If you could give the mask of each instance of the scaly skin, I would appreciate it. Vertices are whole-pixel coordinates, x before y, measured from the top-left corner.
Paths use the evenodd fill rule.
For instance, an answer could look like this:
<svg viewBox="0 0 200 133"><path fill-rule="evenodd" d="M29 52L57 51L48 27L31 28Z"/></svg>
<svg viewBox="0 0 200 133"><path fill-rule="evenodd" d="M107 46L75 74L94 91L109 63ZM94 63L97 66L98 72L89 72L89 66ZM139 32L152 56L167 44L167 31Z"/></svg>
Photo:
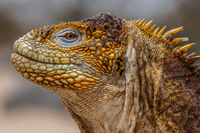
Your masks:
<svg viewBox="0 0 200 133"><path fill-rule="evenodd" d="M102 133L107 132L111 133L156 132L179 132L184 133L191 132L195 133L200 132L200 72L193 64L200 56L184 55L182 54L194 44L189 44L182 47L172 48L176 43L186 41L188 38L179 38L171 39L172 35L182 30L183 27L171 30L162 35L163 32L166 27L160 30L157 29L152 32L154 26L150 27L151 21L146 24L142 21L126 21L106 13L102 14L77 22L64 22L56 25L46 26L40 29L33 30L25 35L14 43L14 52L11 57L12 62L17 72L30 81L42 86L58 94L61 98L65 107L77 123L82 133Z"/></svg>

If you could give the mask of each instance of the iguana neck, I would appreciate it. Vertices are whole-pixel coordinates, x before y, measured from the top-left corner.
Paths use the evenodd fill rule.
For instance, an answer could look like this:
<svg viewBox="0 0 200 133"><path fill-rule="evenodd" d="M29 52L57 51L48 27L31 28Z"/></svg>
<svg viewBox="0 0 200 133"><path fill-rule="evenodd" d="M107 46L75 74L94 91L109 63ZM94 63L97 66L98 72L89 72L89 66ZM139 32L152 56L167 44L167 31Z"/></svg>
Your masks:
<svg viewBox="0 0 200 133"><path fill-rule="evenodd" d="M127 42L128 46L126 55L127 59L126 68L126 78L126 91L130 91L129 95L134 99L132 107L131 105L132 112L129 117L136 118L133 128L130 130L133 132L156 132L156 119L154 115L154 96L157 90L164 87L162 82L162 78L164 61L164 56L163 49L162 45L166 45L161 41L157 40L153 40L136 26L131 22L127 22L126 25L129 32L127 34ZM130 103L130 98L129 101Z"/></svg>

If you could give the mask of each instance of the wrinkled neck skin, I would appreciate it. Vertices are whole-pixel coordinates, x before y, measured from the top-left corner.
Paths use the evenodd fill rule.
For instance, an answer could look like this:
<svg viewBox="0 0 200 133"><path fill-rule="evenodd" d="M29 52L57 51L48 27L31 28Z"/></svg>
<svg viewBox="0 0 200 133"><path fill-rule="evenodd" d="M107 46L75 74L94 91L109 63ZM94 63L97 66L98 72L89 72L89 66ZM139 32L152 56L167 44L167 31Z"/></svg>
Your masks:
<svg viewBox="0 0 200 133"><path fill-rule="evenodd" d="M149 41L148 37L142 35L141 31L137 28L135 26L132 22L124 22L128 32L126 37L127 45L127 50L125 53L124 61L125 63L125 71L124 75L120 78L116 78L106 79L104 84L101 84L97 90L93 91L78 92L68 91L58 95L62 98L63 103L65 107L74 119L78 125L82 133L122 133L145 132L151 133L155 132L155 120L153 112L153 102L154 90L162 87L161 82L160 84L161 79L162 69L163 68L162 63L158 63L159 59L151 59L149 55L153 52L152 50L154 46L148 45ZM157 49L159 50L159 45Z"/></svg>

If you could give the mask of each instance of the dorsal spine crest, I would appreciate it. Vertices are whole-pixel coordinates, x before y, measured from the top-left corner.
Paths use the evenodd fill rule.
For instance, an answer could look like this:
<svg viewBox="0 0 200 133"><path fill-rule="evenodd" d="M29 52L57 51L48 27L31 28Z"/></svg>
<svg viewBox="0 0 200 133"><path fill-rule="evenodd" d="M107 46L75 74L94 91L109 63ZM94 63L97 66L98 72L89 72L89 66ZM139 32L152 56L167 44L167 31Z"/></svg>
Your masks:
<svg viewBox="0 0 200 133"><path fill-rule="evenodd" d="M166 26L164 26L160 31L158 26L153 32L153 28L155 27L155 23L154 25L150 27L151 24L153 20L150 21L146 23L143 18L142 20L141 20L137 20L132 22L142 31L140 32L142 32L148 36L153 40L157 42L164 42L165 44L166 50L167 48L170 52L171 50L173 54L181 58L187 63L189 67L195 67L195 68L197 67L193 65L193 63L200 59L200 56L194 56L194 53L188 56L186 56L187 54L182 55L185 52L191 47L195 45L194 43L188 44L181 47L177 47L173 49L173 46L178 43L190 40L187 38L189 37L180 37L172 39L172 36L180 31L184 30L184 27L182 26L168 31L164 33L164 31L166 28ZM156 46L156 43L155 44Z"/></svg>

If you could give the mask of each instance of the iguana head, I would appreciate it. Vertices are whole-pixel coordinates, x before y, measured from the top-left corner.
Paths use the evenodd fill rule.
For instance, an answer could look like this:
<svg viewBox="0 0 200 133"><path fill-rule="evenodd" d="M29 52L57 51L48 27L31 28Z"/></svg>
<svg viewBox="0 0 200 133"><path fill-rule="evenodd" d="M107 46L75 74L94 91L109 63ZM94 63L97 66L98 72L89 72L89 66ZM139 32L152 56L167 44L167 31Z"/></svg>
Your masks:
<svg viewBox="0 0 200 133"><path fill-rule="evenodd" d="M123 55L125 51L125 44L123 40L125 32L123 29L123 25L122 20L109 14L101 14L91 18L76 22L64 22L56 25L46 26L39 29L33 30L15 42L14 46L14 50L17 54L12 54L12 61L15 67L20 74L27 79L35 83L43 86L49 88L56 88L56 90L62 89L63 90L72 90L79 91L90 90L99 88L101 83L107 83L111 80L115 80L115 77L121 77L124 71L124 65L122 61Z"/></svg>

